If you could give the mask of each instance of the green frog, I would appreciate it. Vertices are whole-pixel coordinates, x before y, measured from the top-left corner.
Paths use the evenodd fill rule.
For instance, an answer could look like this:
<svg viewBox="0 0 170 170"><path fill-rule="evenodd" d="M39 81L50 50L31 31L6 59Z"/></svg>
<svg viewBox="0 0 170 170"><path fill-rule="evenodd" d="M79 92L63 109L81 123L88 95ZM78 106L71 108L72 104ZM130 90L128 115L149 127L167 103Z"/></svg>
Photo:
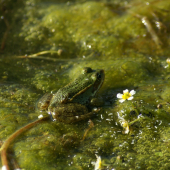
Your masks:
<svg viewBox="0 0 170 170"><path fill-rule="evenodd" d="M94 113L99 111L99 109L89 112L90 108L90 102L102 85L105 77L104 70L93 70L89 67L84 67L80 75L72 82L61 88L54 94L46 94L42 97L38 103L38 108L41 110L48 110L48 113L52 115L54 119L65 123L72 123L80 121L88 118L92 116Z"/></svg>

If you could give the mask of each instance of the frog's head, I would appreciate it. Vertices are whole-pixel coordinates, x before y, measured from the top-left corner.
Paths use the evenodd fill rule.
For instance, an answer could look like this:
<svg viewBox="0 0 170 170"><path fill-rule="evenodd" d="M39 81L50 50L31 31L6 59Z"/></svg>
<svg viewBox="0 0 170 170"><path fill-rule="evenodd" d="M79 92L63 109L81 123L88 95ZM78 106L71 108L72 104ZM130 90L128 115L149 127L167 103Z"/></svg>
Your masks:
<svg viewBox="0 0 170 170"><path fill-rule="evenodd" d="M84 68L83 69L83 74L85 75L86 79L85 79L88 83L88 84L87 88L91 88L92 89L91 93L92 92L91 96L94 96L98 91L101 87L104 81L105 76L104 71L105 70L100 69L96 70L92 70L90 67L86 67Z"/></svg>
<svg viewBox="0 0 170 170"><path fill-rule="evenodd" d="M83 104L87 104L92 97L96 94L102 85L104 81L105 73L104 75L104 70L93 70L89 67L85 67L84 69L83 67L82 73L73 83L75 84L71 84L74 88L74 92L73 89L70 90L71 94L69 97L72 96L70 100L70 102L74 102Z"/></svg>

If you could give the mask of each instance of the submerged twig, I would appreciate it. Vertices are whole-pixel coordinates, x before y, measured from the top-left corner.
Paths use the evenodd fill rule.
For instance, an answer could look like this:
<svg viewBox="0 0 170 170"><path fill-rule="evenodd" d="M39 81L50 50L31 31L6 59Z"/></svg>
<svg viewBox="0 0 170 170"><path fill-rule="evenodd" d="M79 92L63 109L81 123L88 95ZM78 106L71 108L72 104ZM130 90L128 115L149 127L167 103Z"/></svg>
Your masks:
<svg viewBox="0 0 170 170"><path fill-rule="evenodd" d="M60 50L56 51L46 50L48 51L43 51L33 54L21 56L17 56L17 58L37 58L37 57L40 58L41 59L40 57L38 57L38 56L46 54L58 54L59 55L60 54ZM47 58L43 58L42 59L46 59Z"/></svg>
<svg viewBox="0 0 170 170"><path fill-rule="evenodd" d="M51 61L55 61L66 62L67 60L67 62L71 60L71 61L74 60L73 61L77 59L69 59L70 60L66 59L54 58L39 56L34 57L24 56L18 56L14 58L28 58L39 59Z"/></svg>
<svg viewBox="0 0 170 170"><path fill-rule="evenodd" d="M60 57L61 50L56 51L46 50L48 51L43 51L33 54L20 56L14 57L17 58L27 58L40 59L47 60L51 61L49 60L54 61L61 61L59 62L63 61L64 62L69 60L70 61L75 61L76 60L77 62L77 59L67 59L55 58L45 57L41 55L48 54L58 54Z"/></svg>
<svg viewBox="0 0 170 170"><path fill-rule="evenodd" d="M162 46L162 42L161 41L154 30L150 22L147 17L142 17L141 20L143 24L144 24L151 36L153 40L158 47L160 47L161 44Z"/></svg>
<svg viewBox="0 0 170 170"><path fill-rule="evenodd" d="M4 21L6 26L6 30L3 36L1 45L0 50L3 50L5 46L5 44L9 30L10 30L10 26L8 21L4 16Z"/></svg>
<svg viewBox="0 0 170 170"><path fill-rule="evenodd" d="M15 132L10 136L7 139L2 146L0 150L1 151L1 155L2 167L6 170L10 170L9 167L7 157L7 150L10 144L21 134L29 129L33 127L37 124L41 122L49 119L50 117L48 116L46 117L44 117L33 122L28 124L25 126L21 128Z"/></svg>
<svg viewBox="0 0 170 170"><path fill-rule="evenodd" d="M161 47L162 43L158 36L153 28L153 27L150 22L146 16L141 16L141 15L130 12L132 15L140 19L141 19L142 22L145 26L147 30L151 36L153 40L159 49Z"/></svg>
<svg viewBox="0 0 170 170"><path fill-rule="evenodd" d="M34 58L40 55L49 54L59 54L59 49L58 51L54 51L48 50L47 51L43 51L33 54L32 54L24 57L33 58Z"/></svg>
<svg viewBox="0 0 170 170"><path fill-rule="evenodd" d="M85 137L86 139L87 133L88 133L90 129L94 127L94 123L90 120L92 119L89 120L89 125L88 129L86 129L85 133L84 133L82 141L84 141Z"/></svg>

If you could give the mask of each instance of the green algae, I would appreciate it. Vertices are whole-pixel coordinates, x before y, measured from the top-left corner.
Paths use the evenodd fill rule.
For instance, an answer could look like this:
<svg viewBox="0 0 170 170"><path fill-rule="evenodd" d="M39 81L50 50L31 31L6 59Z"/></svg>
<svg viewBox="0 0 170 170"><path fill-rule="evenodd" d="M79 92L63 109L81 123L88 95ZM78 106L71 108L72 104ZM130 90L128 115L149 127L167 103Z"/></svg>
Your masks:
<svg viewBox="0 0 170 170"><path fill-rule="evenodd" d="M102 164L105 168L112 169L170 169L169 158L169 134L170 111L169 102L170 98L169 77L169 65L165 62L169 55L169 12L168 12L170 4L168 0L132 1L61 1L27 0L23 2L17 0L17 5L13 5L13 1L8 0L0 4L4 6L0 11L0 15L10 22L10 27L5 44L5 48L1 50L0 63L0 136L2 143L11 134L21 127L37 119L41 112L36 111L36 103L41 96L47 92L54 92L65 85L78 76L83 67L91 67L94 69L104 69L105 73L105 81L97 96L103 98L105 102L100 113L92 118L94 126L88 133L84 141L82 141L84 133L88 127L88 122L86 121L71 125L67 125L58 122L50 121L40 124L24 133L18 138L14 142L10 147L9 152L22 169L95 169L91 162L97 161L95 154L102 156ZM136 93L133 100L120 103L116 97L116 93L121 93L125 89L135 89ZM137 119L140 116L144 117L130 126L130 134L124 134L124 130L121 126L118 117L118 113L129 123ZM26 56L45 50L61 51L52 55L45 54L43 60L38 57L33 58L18 58L18 56ZM150 24L156 33L161 43L160 45L153 39L153 35L141 21L143 17L147 18ZM0 35L3 36L7 28L4 19L0 19ZM157 108L158 103L162 105L162 108Z"/></svg>

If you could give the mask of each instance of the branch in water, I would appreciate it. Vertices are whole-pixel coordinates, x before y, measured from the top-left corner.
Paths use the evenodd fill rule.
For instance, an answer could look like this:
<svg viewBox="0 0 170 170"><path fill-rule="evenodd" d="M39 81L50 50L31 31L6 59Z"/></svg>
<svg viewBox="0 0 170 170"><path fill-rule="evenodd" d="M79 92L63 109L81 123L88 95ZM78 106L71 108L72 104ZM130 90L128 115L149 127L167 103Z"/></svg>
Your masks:
<svg viewBox="0 0 170 170"><path fill-rule="evenodd" d="M10 170L9 167L7 157L7 150L9 146L19 135L33 127L37 124L42 122L43 121L48 120L51 118L48 116L46 117L44 117L33 122L28 124L25 126L21 128L15 132L10 136L7 139L2 146L0 150L1 151L1 155L2 167L6 170Z"/></svg>

